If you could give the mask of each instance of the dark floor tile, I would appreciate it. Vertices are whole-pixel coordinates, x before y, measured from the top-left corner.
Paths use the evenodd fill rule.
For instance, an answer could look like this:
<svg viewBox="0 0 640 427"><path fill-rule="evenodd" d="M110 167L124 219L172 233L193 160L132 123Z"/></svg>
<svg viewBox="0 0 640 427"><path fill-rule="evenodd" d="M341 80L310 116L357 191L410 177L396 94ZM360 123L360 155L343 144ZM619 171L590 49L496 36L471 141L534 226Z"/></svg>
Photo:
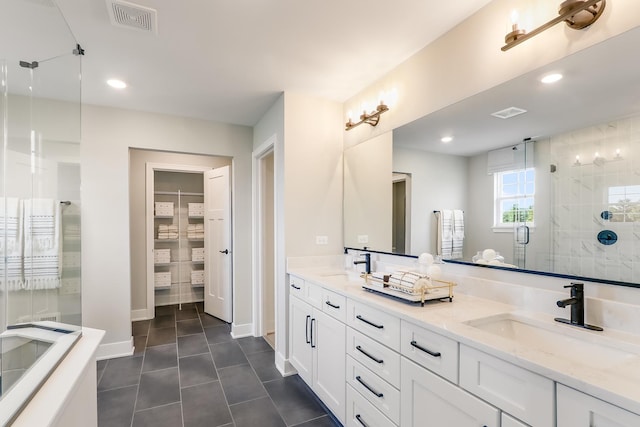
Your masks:
<svg viewBox="0 0 640 427"><path fill-rule="evenodd" d="M177 338L178 342L178 356L181 357L196 355L196 354L209 353L209 347L205 337L204 333L199 334L184 336L180 336Z"/></svg>
<svg viewBox="0 0 640 427"><path fill-rule="evenodd" d="M269 398L264 398L258 399L230 406L235 425L237 427L253 427L257 426L264 427L287 427L282 418Z"/></svg>
<svg viewBox="0 0 640 427"><path fill-rule="evenodd" d="M194 305L199 313L204 313L204 302L196 302L198 303L194 303Z"/></svg>
<svg viewBox="0 0 640 427"><path fill-rule="evenodd" d="M237 341L246 355L265 351L272 350L271 346L261 337L245 337L237 340Z"/></svg>
<svg viewBox="0 0 640 427"><path fill-rule="evenodd" d="M195 307L196 306L192 304L189 306L183 303L182 309L177 309L175 313L176 319L176 320L181 321L179 320L195 319L199 319L198 313Z"/></svg>
<svg viewBox="0 0 640 427"><path fill-rule="evenodd" d="M167 315L157 316L151 320L150 325L150 329L154 329L171 327L175 326L175 315Z"/></svg>
<svg viewBox="0 0 640 427"><path fill-rule="evenodd" d="M176 343L176 331L175 327L169 327L167 328L163 328L157 329L151 328L150 333L147 339L147 347L166 344Z"/></svg>
<svg viewBox="0 0 640 427"><path fill-rule="evenodd" d="M248 360L242 351L239 345L236 341L229 342L211 345L210 348L216 368L219 369L242 364L247 364Z"/></svg>
<svg viewBox="0 0 640 427"><path fill-rule="evenodd" d="M176 306L174 305L170 305L166 306L156 306L155 309L155 316L173 315L175 314Z"/></svg>
<svg viewBox="0 0 640 427"><path fill-rule="evenodd" d="M294 427L343 427L342 424L328 415L327 415L299 424L295 425Z"/></svg>
<svg viewBox="0 0 640 427"><path fill-rule="evenodd" d="M132 334L134 337L139 336L147 336L148 334L149 329L151 321L149 320L141 320L143 321L138 321L132 322Z"/></svg>
<svg viewBox="0 0 640 427"><path fill-rule="evenodd" d="M182 388L187 387L217 380L218 378L210 353L208 353L198 355L185 357L179 359L180 385Z"/></svg>
<svg viewBox="0 0 640 427"><path fill-rule="evenodd" d="M179 336L191 335L204 332L199 319L200 318L195 318L197 319L192 319L180 321L176 322L177 334Z"/></svg>
<svg viewBox="0 0 640 427"><path fill-rule="evenodd" d="M182 410L180 402L158 407L137 412L135 412L133 420L132 427L182 427Z"/></svg>
<svg viewBox="0 0 640 427"><path fill-rule="evenodd" d="M262 397L268 395L255 373L246 365L239 365L232 367L218 370L218 374L228 402L231 405L242 402Z"/></svg>
<svg viewBox="0 0 640 427"><path fill-rule="evenodd" d="M145 373L141 374L136 410L137 411L180 401L180 395L178 373L177 367L164 370Z"/></svg>
<svg viewBox="0 0 640 427"><path fill-rule="evenodd" d="M208 328L212 327L221 326L227 325L227 323L215 317L205 313L201 312L199 313L202 324L204 328Z"/></svg>
<svg viewBox="0 0 640 427"><path fill-rule="evenodd" d="M233 338L230 333L231 330L229 325L225 324L220 326L205 328L204 330L207 340L209 344L216 344L220 343L233 341Z"/></svg>
<svg viewBox="0 0 640 427"><path fill-rule="evenodd" d="M298 375L291 376L264 383L264 386L285 421L288 425L293 425L314 419L326 414L324 408L322 407L313 393Z"/></svg>
<svg viewBox="0 0 640 427"><path fill-rule="evenodd" d="M145 348L146 350L147 340L147 336L134 336L133 339L134 351L134 355L140 355L144 354Z"/></svg>
<svg viewBox="0 0 640 427"><path fill-rule="evenodd" d="M142 356L130 356L120 358L110 359L105 368L98 386L98 391L106 390L124 387L138 384L140 376L143 358Z"/></svg>
<svg viewBox="0 0 640 427"><path fill-rule="evenodd" d="M108 360L99 360L98 362L97 360L96 367L97 381L99 384L102 375L106 366L108 362Z"/></svg>
<svg viewBox="0 0 640 427"><path fill-rule="evenodd" d="M165 369L175 367L177 367L177 350L175 344L170 344L166 345L163 345L151 347L146 350L143 366L143 372L147 372Z"/></svg>
<svg viewBox="0 0 640 427"><path fill-rule="evenodd" d="M246 355L249 362L262 382L283 378L282 376L275 366L275 354L273 350Z"/></svg>
<svg viewBox="0 0 640 427"><path fill-rule="evenodd" d="M227 424L232 421L230 412L223 392L219 381L212 382L182 389L182 399L184 419L184 427L200 427L219 426Z"/></svg>
<svg viewBox="0 0 640 427"><path fill-rule="evenodd" d="M98 421L98 427L115 427L130 426L134 411L134 407L136 399L137 385L100 392L97 393Z"/></svg>

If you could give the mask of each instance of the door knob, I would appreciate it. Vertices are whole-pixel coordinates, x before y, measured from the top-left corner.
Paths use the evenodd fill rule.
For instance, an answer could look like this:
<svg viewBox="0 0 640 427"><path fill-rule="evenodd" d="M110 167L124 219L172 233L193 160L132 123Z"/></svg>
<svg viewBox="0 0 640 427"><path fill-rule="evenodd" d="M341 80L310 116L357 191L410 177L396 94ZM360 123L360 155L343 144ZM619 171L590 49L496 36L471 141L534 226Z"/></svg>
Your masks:
<svg viewBox="0 0 640 427"><path fill-rule="evenodd" d="M219 251L220 253L227 254L229 253L228 249L223 250L225 251Z"/></svg>

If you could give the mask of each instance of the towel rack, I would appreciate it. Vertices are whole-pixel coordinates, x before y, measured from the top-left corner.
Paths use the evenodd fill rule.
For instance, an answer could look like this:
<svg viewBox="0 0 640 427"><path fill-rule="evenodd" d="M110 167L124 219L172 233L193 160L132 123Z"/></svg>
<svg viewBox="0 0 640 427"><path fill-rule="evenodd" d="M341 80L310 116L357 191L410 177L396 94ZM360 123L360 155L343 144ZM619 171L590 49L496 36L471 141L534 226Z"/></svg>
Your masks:
<svg viewBox="0 0 640 427"><path fill-rule="evenodd" d="M61 204L68 206L71 205L71 202L69 201L60 201L60 205Z"/></svg>
<svg viewBox="0 0 640 427"><path fill-rule="evenodd" d="M439 210L434 210L433 213L436 214L442 212ZM461 211L464 212L464 210Z"/></svg>

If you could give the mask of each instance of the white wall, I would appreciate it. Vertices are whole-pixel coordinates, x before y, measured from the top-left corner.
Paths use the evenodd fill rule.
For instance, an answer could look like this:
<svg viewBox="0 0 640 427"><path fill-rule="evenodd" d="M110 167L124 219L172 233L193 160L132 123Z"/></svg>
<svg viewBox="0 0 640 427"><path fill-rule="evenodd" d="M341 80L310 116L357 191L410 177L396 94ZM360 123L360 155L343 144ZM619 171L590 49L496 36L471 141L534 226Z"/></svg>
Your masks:
<svg viewBox="0 0 640 427"><path fill-rule="evenodd" d="M234 326L251 322L251 183L251 157L252 129L248 127L216 123L199 120L119 109L85 105L82 111L82 143L81 147L83 208L82 215L82 233L83 325L107 331L99 357L131 351L131 327L130 323L131 287L129 212L129 147L233 157L233 222L235 247L234 268Z"/></svg>
<svg viewBox="0 0 640 427"><path fill-rule="evenodd" d="M345 102L342 122L346 121L347 111L360 111L359 106L364 102L376 102L379 92L396 89L398 99L382 117L377 127L362 126L345 133L345 144L349 146L383 133L537 68L640 25L640 3L636 0L619 0L608 3L600 19L591 27L582 31L570 30L563 24L559 24L514 48L506 52L501 51L509 18L514 7L521 11L520 16L531 20L536 26L556 17L554 7L540 7L540 0L494 0L475 14L433 43L427 46L373 84L361 91Z"/></svg>
<svg viewBox="0 0 640 427"><path fill-rule="evenodd" d="M461 209L465 211L465 223L468 224L469 216L473 215L467 204L467 195L469 188L467 184L468 174L468 158L461 156L454 156L404 148L394 145L393 152L393 172L411 174L411 254L418 255L423 252L436 254L436 220L432 211L446 209ZM473 255L465 237L463 249L465 259L469 259ZM465 235L470 234L472 228L465 227Z"/></svg>

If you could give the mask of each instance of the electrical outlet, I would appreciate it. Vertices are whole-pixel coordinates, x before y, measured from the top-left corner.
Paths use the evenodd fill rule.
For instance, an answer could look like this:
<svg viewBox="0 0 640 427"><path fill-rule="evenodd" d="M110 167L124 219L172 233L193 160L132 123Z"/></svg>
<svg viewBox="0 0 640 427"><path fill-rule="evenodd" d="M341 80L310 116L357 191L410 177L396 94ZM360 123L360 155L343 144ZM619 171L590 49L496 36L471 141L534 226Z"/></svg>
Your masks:
<svg viewBox="0 0 640 427"><path fill-rule="evenodd" d="M319 245L327 245L328 243L328 236L316 236L316 244Z"/></svg>
<svg viewBox="0 0 640 427"><path fill-rule="evenodd" d="M364 244L368 243L368 235L358 235L358 243L362 243Z"/></svg>

